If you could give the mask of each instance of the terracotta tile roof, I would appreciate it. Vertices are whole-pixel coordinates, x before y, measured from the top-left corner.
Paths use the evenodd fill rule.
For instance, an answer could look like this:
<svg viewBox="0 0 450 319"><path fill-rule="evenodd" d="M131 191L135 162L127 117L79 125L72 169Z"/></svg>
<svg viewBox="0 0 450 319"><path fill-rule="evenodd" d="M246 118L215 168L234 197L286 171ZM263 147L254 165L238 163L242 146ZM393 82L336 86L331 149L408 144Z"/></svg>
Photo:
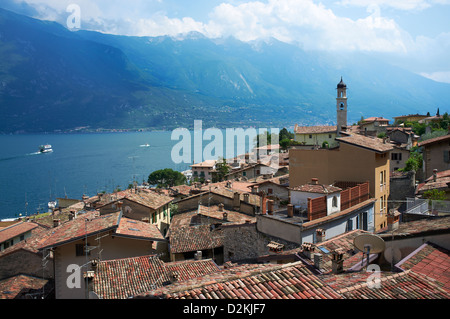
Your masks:
<svg viewBox="0 0 450 319"><path fill-rule="evenodd" d="M201 190L205 191L209 191L209 189L213 190L220 189L226 189L234 191L238 191L244 193L249 191L248 187L253 184L249 182L234 181L230 180L231 181L225 181L214 183L212 183L208 185L202 185Z"/></svg>
<svg viewBox="0 0 450 319"><path fill-rule="evenodd" d="M177 282L203 276L207 274L220 271L219 267L210 259L194 261L188 261L165 263L155 256L140 256L136 257L104 261L99 263L93 280L93 289L101 299L124 299L170 284L172 280ZM173 280L175 273L178 277Z"/></svg>
<svg viewBox="0 0 450 319"><path fill-rule="evenodd" d="M364 124L365 123L370 122L380 121L381 122L389 122L389 119L388 119L381 117L368 117L370 118L363 119Z"/></svg>
<svg viewBox="0 0 450 319"><path fill-rule="evenodd" d="M367 282L360 283L338 290L338 293L347 299L449 299L450 293L446 291L438 285L436 281L431 278L422 275L409 270L401 273L385 275L380 273L379 287L369 285L376 284L373 277ZM362 273L362 276L367 278L367 273Z"/></svg>
<svg viewBox="0 0 450 319"><path fill-rule="evenodd" d="M160 194L154 191L146 189L139 189L137 192L133 189L128 189L123 191L122 191L111 194L104 194L100 200L97 204L97 208L111 203L120 200L124 200L124 199L132 201L144 206L151 208L155 210L173 201L173 198L169 196L164 194Z"/></svg>
<svg viewBox="0 0 450 319"><path fill-rule="evenodd" d="M338 249L342 249L343 254L344 265L343 263L344 270L351 268L357 263L361 261L362 253L353 245L354 238L361 234L369 233L366 231L357 229L334 237L320 243L313 244L314 252L322 255L322 262L321 273L330 273L332 269L332 252ZM303 247L302 247L284 251L278 255L289 255L298 254L302 257ZM302 261L311 266L314 266L314 261L303 257Z"/></svg>
<svg viewBox="0 0 450 319"><path fill-rule="evenodd" d="M446 135L429 139L426 140L418 143L418 145L419 147L424 146L428 146L435 143L443 141L450 139L450 134L448 134Z"/></svg>
<svg viewBox="0 0 450 319"><path fill-rule="evenodd" d="M291 188L290 189L294 191L323 194L329 194L339 192L343 189L331 185L317 184L312 182L307 184L302 185Z"/></svg>
<svg viewBox="0 0 450 319"><path fill-rule="evenodd" d="M204 275L220 271L219 266L211 259L203 259L201 260L190 260L174 262L165 263L166 271L168 271L170 275L177 274L178 276L177 281L183 281L198 277L204 276Z"/></svg>
<svg viewBox="0 0 450 319"><path fill-rule="evenodd" d="M98 233L105 232L110 230L115 232L116 236L122 236L150 240L163 240L163 237L155 225L154 225L140 221L133 220L123 217L121 212L117 212L110 214L91 218L79 217L52 229L48 239L41 243L41 249L62 245L85 237L94 235Z"/></svg>
<svg viewBox="0 0 450 319"><path fill-rule="evenodd" d="M256 222L256 217L251 216L234 211L223 208L223 211L220 211L218 205L207 206L199 205L198 209L186 212L181 213L173 216L171 223L169 227L169 237L172 232L177 232L177 229L184 227L188 227L192 224L212 224L221 223L225 225L231 224L229 225L243 224L248 222L252 223ZM227 221L223 220L223 213L227 213Z"/></svg>
<svg viewBox="0 0 450 319"><path fill-rule="evenodd" d="M240 268L227 270L214 274L192 280L163 287L140 295L139 297L143 297L167 299L285 299L338 299L342 297L326 285L303 264L300 262L282 265L261 265L247 269Z"/></svg>
<svg viewBox="0 0 450 319"><path fill-rule="evenodd" d="M153 239L154 240L163 241L164 238L157 226L146 222L130 219L122 216L118 227L115 231L116 236L121 236L137 238L149 240Z"/></svg>
<svg viewBox="0 0 450 319"><path fill-rule="evenodd" d="M60 226L54 228L50 237L42 244L41 249L57 246L76 240L104 231L117 228L120 220L121 212L110 214L90 219L79 217L73 220L60 225Z"/></svg>
<svg viewBox="0 0 450 319"><path fill-rule="evenodd" d="M37 291L35 290L40 290L48 284L48 280L40 278L30 276L26 275L18 275L0 281L0 299L18 299L23 298L26 293L32 293Z"/></svg>
<svg viewBox="0 0 450 319"><path fill-rule="evenodd" d="M45 227L40 226L33 229L31 236L24 240L16 244L5 249L0 252L0 258L4 256L15 252L22 249L34 253L39 253L39 248L44 241L48 239L48 237L52 234L52 230Z"/></svg>
<svg viewBox="0 0 450 319"><path fill-rule="evenodd" d="M297 124L294 128L294 133L299 134L309 134L328 133L336 133L337 129L337 126L297 126Z"/></svg>
<svg viewBox="0 0 450 319"><path fill-rule="evenodd" d="M431 243L425 243L398 263L395 266L402 270L408 270L410 269L415 272L420 273L434 279L443 284L443 287L450 292L450 251Z"/></svg>
<svg viewBox="0 0 450 319"><path fill-rule="evenodd" d="M289 174L284 174L286 175L283 175L275 177L268 179L264 179L260 181L255 183L251 183L248 187L253 188L254 186L258 186L267 183L271 183L276 184L282 186L288 186L289 184Z"/></svg>
<svg viewBox="0 0 450 319"><path fill-rule="evenodd" d="M170 253L178 253L217 248L223 246L224 239L223 230L219 229L215 229L211 230L211 225L198 225L194 226L190 226L170 229Z"/></svg>
<svg viewBox="0 0 450 319"><path fill-rule="evenodd" d="M428 234L439 234L444 233L448 234L450 231L450 216L445 217L436 217L413 221L400 223L398 228L393 233L390 231L385 231L377 234L386 241L399 239L418 236L422 236Z"/></svg>
<svg viewBox="0 0 450 319"><path fill-rule="evenodd" d="M194 188L188 185L177 185L179 186L174 186L169 188L169 195L175 195L180 194L184 195L189 196L191 191Z"/></svg>
<svg viewBox="0 0 450 319"><path fill-rule="evenodd" d="M35 223L31 222L20 222L4 228L0 229L0 243L21 235L30 231L38 227L39 226Z"/></svg>
<svg viewBox="0 0 450 319"><path fill-rule="evenodd" d="M211 168L215 166L216 162L216 160L205 160L205 161L191 165L191 167L196 168L204 167L209 168Z"/></svg>
<svg viewBox="0 0 450 319"><path fill-rule="evenodd" d="M336 141L345 143L366 149L380 153L386 152L392 150L393 148L392 144L388 143L383 143L382 139L374 137L370 137L357 134L352 134L354 135L350 135L342 137L336 137Z"/></svg>
<svg viewBox="0 0 450 319"><path fill-rule="evenodd" d="M170 280L165 271L163 262L159 259L151 256L142 256L138 257L102 261L98 264L92 284L94 291L98 294L100 298L107 299L123 299L135 294L151 289L162 286L163 283Z"/></svg>
<svg viewBox="0 0 450 319"><path fill-rule="evenodd" d="M137 193L129 193L124 196L124 199L129 199L127 200L133 201L147 207L149 207L155 210L173 201L173 198L169 196L163 194L159 194L155 192L147 190L142 190Z"/></svg>

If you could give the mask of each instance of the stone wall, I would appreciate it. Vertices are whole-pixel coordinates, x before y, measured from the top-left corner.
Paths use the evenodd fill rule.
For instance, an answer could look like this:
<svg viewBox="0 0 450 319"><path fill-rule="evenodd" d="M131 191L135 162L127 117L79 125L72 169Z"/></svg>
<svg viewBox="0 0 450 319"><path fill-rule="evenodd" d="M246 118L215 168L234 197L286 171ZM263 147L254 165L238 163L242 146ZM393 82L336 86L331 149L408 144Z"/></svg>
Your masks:
<svg viewBox="0 0 450 319"><path fill-rule="evenodd" d="M223 226L224 234L224 261L230 261L249 260L256 259L257 257L270 254L267 246L272 240L285 245L284 250L288 250L298 248L298 244L293 243L261 233L256 228L256 223L247 223L249 224L237 225Z"/></svg>
<svg viewBox="0 0 450 319"><path fill-rule="evenodd" d="M53 275L53 262L50 258L44 268L42 265L42 256L38 254L25 250L21 249L12 253L4 255L0 259L0 280L6 278L14 276L20 274L24 274L33 276L38 277L51 278Z"/></svg>

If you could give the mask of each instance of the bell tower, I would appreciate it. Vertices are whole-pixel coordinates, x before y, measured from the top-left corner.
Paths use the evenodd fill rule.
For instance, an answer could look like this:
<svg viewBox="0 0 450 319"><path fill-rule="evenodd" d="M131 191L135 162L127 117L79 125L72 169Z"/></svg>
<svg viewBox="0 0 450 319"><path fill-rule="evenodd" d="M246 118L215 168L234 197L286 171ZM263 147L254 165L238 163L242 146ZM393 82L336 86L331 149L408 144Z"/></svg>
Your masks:
<svg viewBox="0 0 450 319"><path fill-rule="evenodd" d="M341 81L338 83L337 88L336 108L337 112L337 135L340 136L340 132L347 127L347 99L346 92L347 88L345 82L344 84L343 80L341 76Z"/></svg>

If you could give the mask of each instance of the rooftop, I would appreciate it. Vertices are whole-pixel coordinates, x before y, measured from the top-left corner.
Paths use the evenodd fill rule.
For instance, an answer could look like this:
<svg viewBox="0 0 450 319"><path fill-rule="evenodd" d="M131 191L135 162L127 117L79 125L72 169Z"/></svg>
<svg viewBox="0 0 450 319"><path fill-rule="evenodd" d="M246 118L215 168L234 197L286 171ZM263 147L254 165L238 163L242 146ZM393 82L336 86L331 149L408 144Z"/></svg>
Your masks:
<svg viewBox="0 0 450 319"><path fill-rule="evenodd" d="M406 238L426 235L433 234L448 234L450 231L450 216L445 216L441 217L435 217L412 221L407 222L399 223L398 229L393 232L389 231L385 231L378 234L381 237L386 241Z"/></svg>
<svg viewBox="0 0 450 319"><path fill-rule="evenodd" d="M291 190L296 191L312 193L323 194L329 194L339 192L343 189L330 185L319 184L317 179L313 179L310 183L290 188Z"/></svg>
<svg viewBox="0 0 450 319"><path fill-rule="evenodd" d="M0 243L4 242L13 238L19 236L32 230L38 227L39 226L35 223L31 222L20 222L0 229Z"/></svg>
<svg viewBox="0 0 450 319"><path fill-rule="evenodd" d="M237 299L241 298L246 299L339 299L342 297L324 283L308 269L305 265L300 262L281 265L273 265L265 264L243 269L242 268L227 270L173 285L167 286L142 294L137 297L143 297L165 299Z"/></svg>
<svg viewBox="0 0 450 319"><path fill-rule="evenodd" d="M81 239L87 236L92 236L96 234L108 231L114 231L116 236L122 236L147 240L162 241L165 239L155 225L122 217L122 212L117 212L97 217L93 217L89 218L79 217L53 228L49 237L49 238L42 243L40 249L48 248L63 245L67 243Z"/></svg>
<svg viewBox="0 0 450 319"><path fill-rule="evenodd" d="M357 134L350 135L336 138L337 141L340 142L356 146L362 148L377 152L378 153L382 153L390 151L394 148L390 143L384 143L382 139L374 137L370 137Z"/></svg>
<svg viewBox="0 0 450 319"><path fill-rule="evenodd" d="M93 289L101 299L125 299L163 286L169 284L173 281L182 281L219 271L219 267L210 259L195 261L188 261L165 263L155 256L141 256L135 257L103 261L98 264L93 281ZM173 278L176 274L177 278Z"/></svg>
<svg viewBox="0 0 450 319"><path fill-rule="evenodd" d="M445 135L429 139L426 140L418 143L419 148L420 147L424 146L428 146L432 144L437 143L448 140L450 139L450 134Z"/></svg>
<svg viewBox="0 0 450 319"><path fill-rule="evenodd" d="M450 251L437 245L428 242L422 245L395 265L398 268L404 271L408 269L434 279L443 284L443 287L450 292Z"/></svg>
<svg viewBox="0 0 450 319"><path fill-rule="evenodd" d="M337 126L299 126L295 125L294 129L294 133L299 134L311 134L330 133L336 133L337 129Z"/></svg>
<svg viewBox="0 0 450 319"><path fill-rule="evenodd" d="M26 294L31 293L39 293L49 282L48 280L31 276L25 275L18 275L0 281L0 299L24 299Z"/></svg>

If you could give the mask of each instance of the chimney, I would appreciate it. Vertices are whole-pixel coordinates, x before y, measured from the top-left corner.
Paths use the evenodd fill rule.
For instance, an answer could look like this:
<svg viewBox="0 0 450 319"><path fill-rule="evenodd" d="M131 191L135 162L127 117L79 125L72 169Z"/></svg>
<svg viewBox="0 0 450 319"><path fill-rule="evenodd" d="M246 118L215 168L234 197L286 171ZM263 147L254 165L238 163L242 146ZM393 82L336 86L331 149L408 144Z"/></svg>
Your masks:
<svg viewBox="0 0 450 319"><path fill-rule="evenodd" d="M332 273L334 274L338 274L342 272L343 272L343 251L341 248L335 249L337 250L332 251Z"/></svg>
<svg viewBox="0 0 450 319"><path fill-rule="evenodd" d="M311 180L311 184L316 185L318 184L318 179L316 178L312 178Z"/></svg>
<svg viewBox="0 0 450 319"><path fill-rule="evenodd" d="M315 248L313 244L305 242L305 243L302 244L301 247L303 250L303 255L309 259L312 259L313 257L314 250Z"/></svg>
<svg viewBox="0 0 450 319"><path fill-rule="evenodd" d="M53 219L53 227L58 227L60 224L60 219Z"/></svg>
<svg viewBox="0 0 450 319"><path fill-rule="evenodd" d="M268 213L269 215L273 215L273 200L268 200Z"/></svg>
<svg viewBox="0 0 450 319"><path fill-rule="evenodd" d="M438 170L437 169L433 169L433 182L436 182L437 180L437 172Z"/></svg>
<svg viewBox="0 0 450 319"><path fill-rule="evenodd" d="M122 211L122 207L123 203L122 201L118 201L117 204L117 208L118 206L119 211Z"/></svg>
<svg viewBox="0 0 450 319"><path fill-rule="evenodd" d="M194 255L194 260L201 260L202 258L202 253L201 251L197 251Z"/></svg>
<svg viewBox="0 0 450 319"><path fill-rule="evenodd" d="M96 270L98 268L99 260L95 259L91 260L91 266L93 270Z"/></svg>
<svg viewBox="0 0 450 319"><path fill-rule="evenodd" d="M388 231L392 231L397 229L399 225L399 220L400 214L401 213L396 210L392 211L389 211L387 215Z"/></svg>
<svg viewBox="0 0 450 319"><path fill-rule="evenodd" d="M294 208L293 204L289 204L288 203L287 208L288 217L292 218L294 215Z"/></svg>
<svg viewBox="0 0 450 319"><path fill-rule="evenodd" d="M223 212L224 206L224 204L223 203L219 203L218 207L220 212Z"/></svg>
<svg viewBox="0 0 450 319"><path fill-rule="evenodd" d="M316 229L316 243L320 243L324 241L325 239L325 230L320 228L318 229Z"/></svg>
<svg viewBox="0 0 450 319"><path fill-rule="evenodd" d="M179 273L176 271L172 271L170 274L170 279L171 283L175 283L175 282L179 281Z"/></svg>
<svg viewBox="0 0 450 319"><path fill-rule="evenodd" d="M261 199L260 210L261 208L261 214L265 215L266 213L266 201L267 201L265 196L265 192L263 191L262 190L259 194Z"/></svg>
<svg viewBox="0 0 450 319"><path fill-rule="evenodd" d="M239 210L240 208L240 193L238 192L234 192L233 207L234 209Z"/></svg>
<svg viewBox="0 0 450 319"><path fill-rule="evenodd" d="M314 253L313 256L314 261L314 265L319 271L323 266L323 258L322 254L318 253Z"/></svg>
<svg viewBox="0 0 450 319"><path fill-rule="evenodd" d="M250 194L246 193L244 195L244 202L248 203L249 201L249 195Z"/></svg>

